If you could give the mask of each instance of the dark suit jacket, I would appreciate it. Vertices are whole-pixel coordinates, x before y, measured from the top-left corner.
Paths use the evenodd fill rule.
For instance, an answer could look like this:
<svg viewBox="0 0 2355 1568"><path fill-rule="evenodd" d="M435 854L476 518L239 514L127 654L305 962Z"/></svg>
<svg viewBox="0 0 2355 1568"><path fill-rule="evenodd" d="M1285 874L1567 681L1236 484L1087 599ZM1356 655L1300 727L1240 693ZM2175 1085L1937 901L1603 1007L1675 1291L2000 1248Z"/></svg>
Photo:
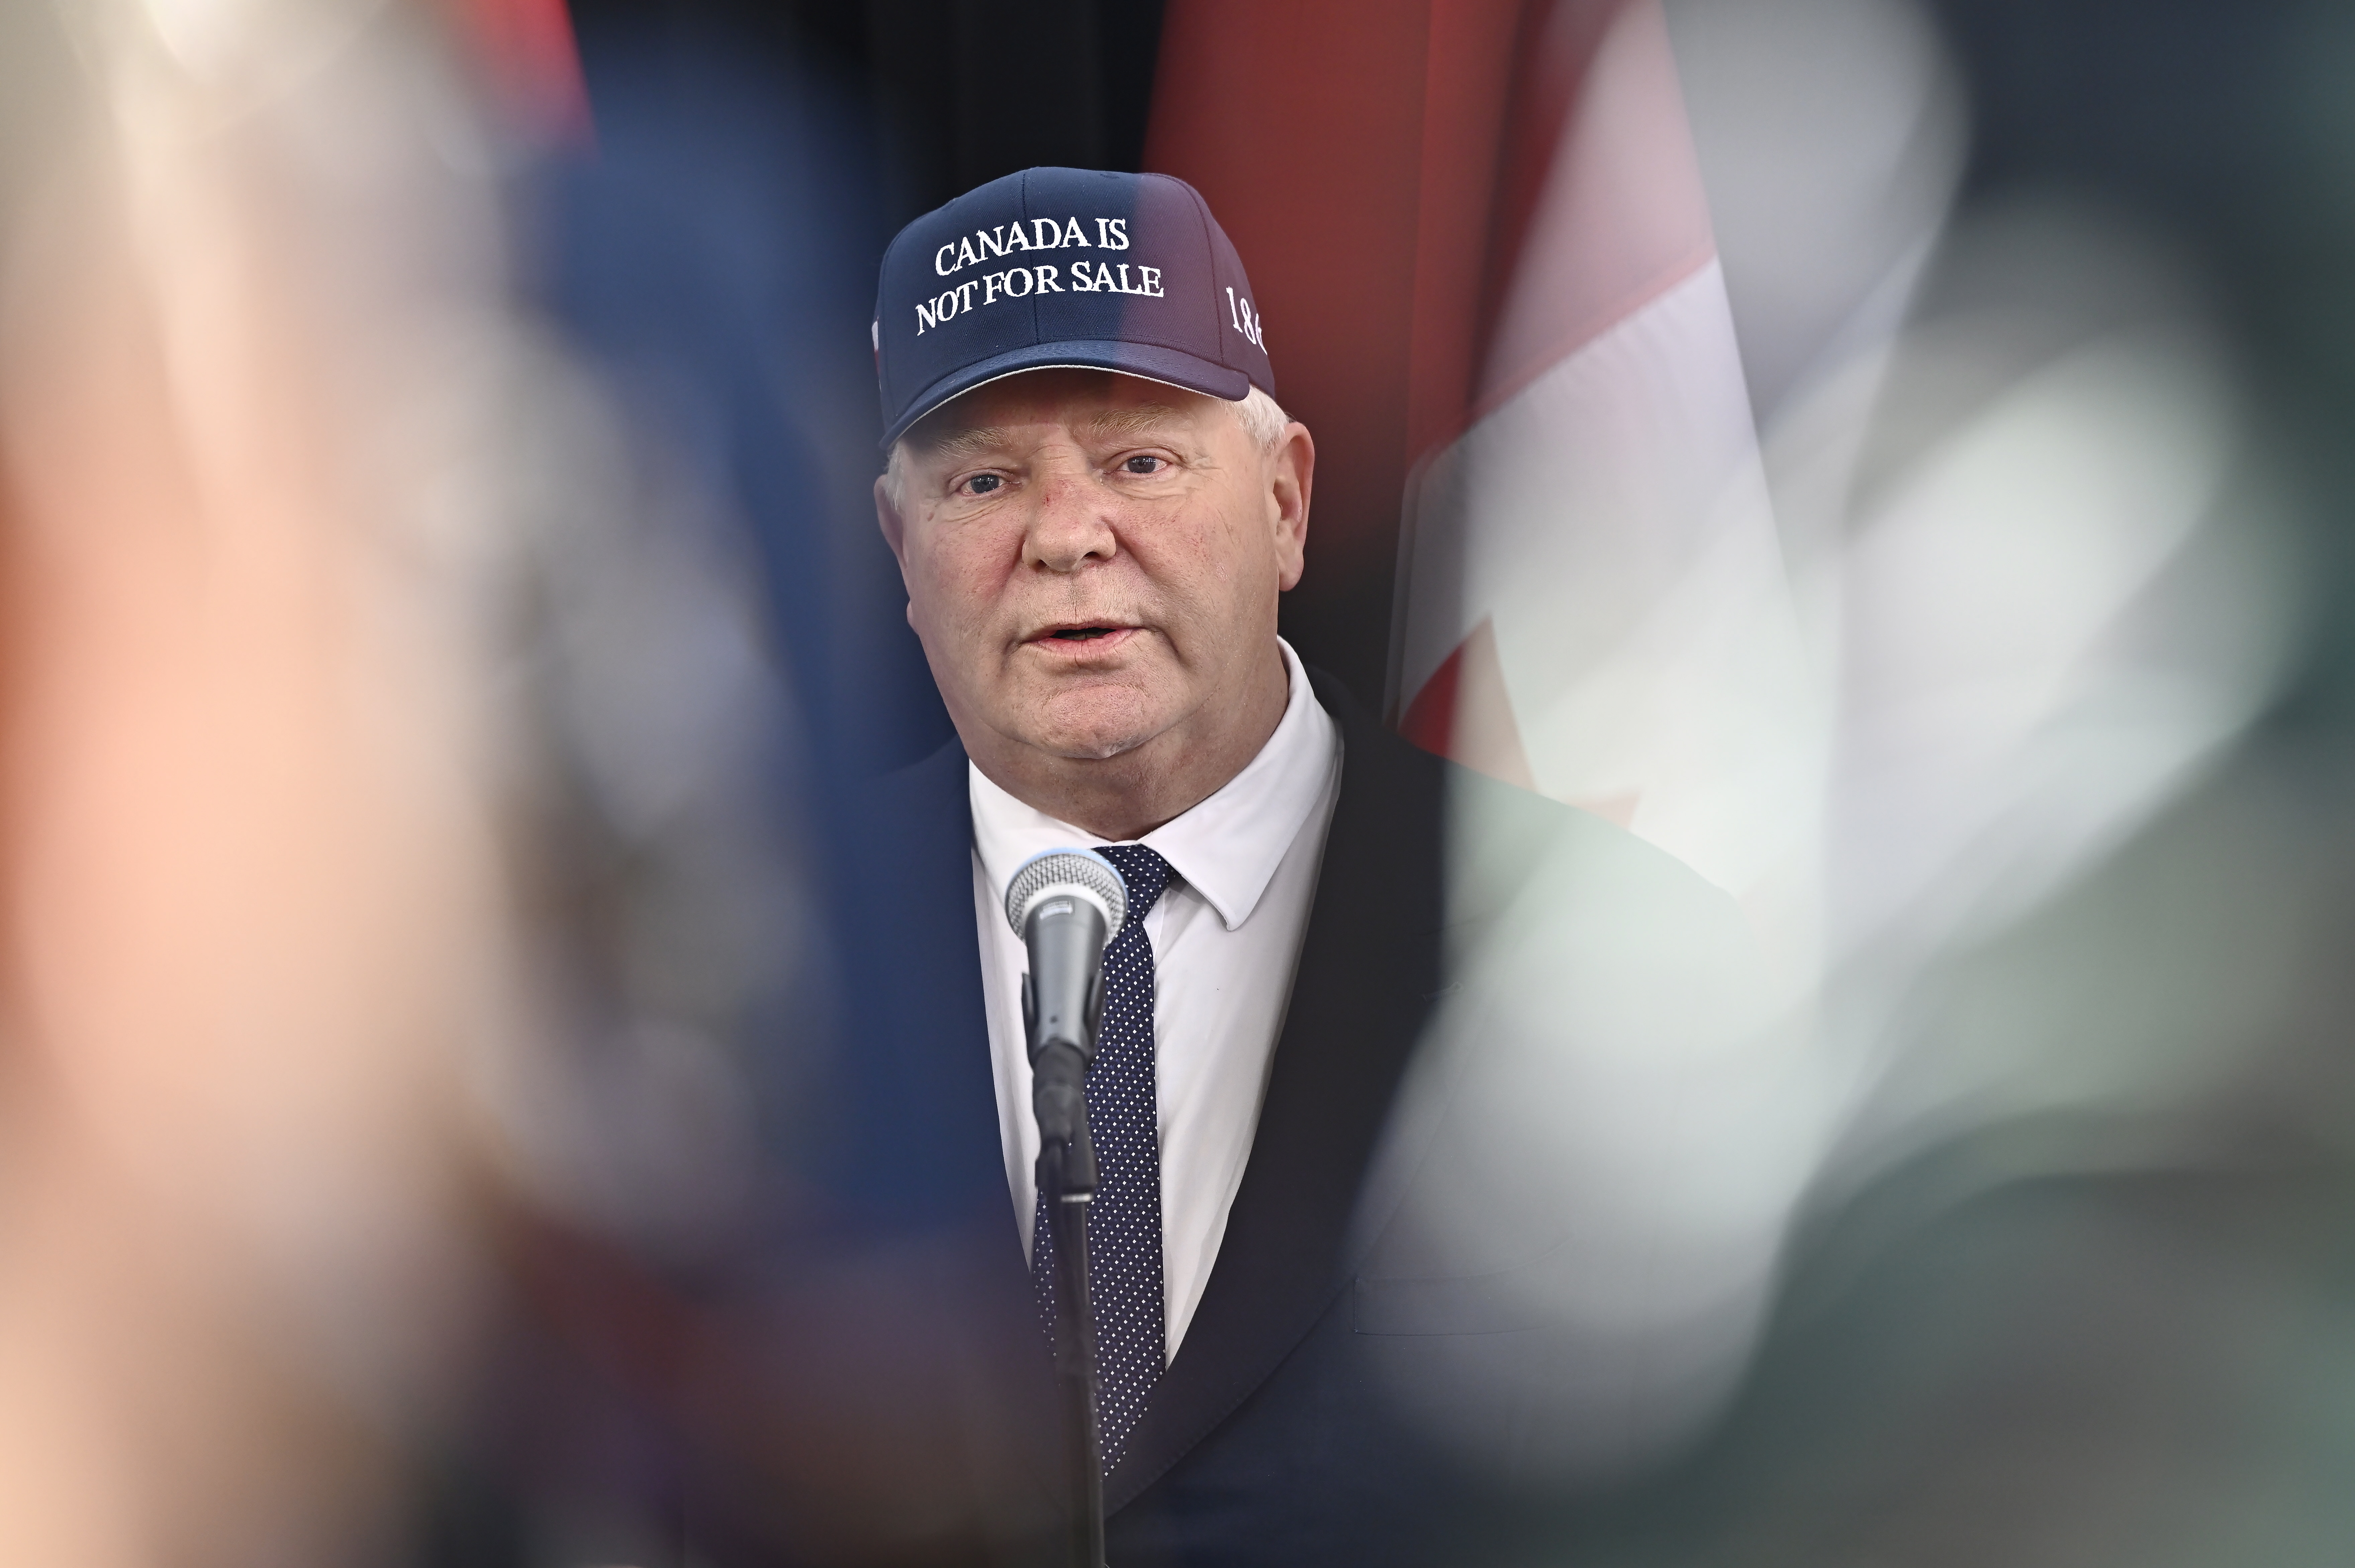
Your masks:
<svg viewBox="0 0 2355 1568"><path fill-rule="evenodd" d="M1424 1279L1383 1280L1384 1214L1363 1212L1360 1196L1418 1039L1450 980L1447 956L1525 893L1531 871L1562 841L1667 894L1676 920L1726 925L1732 906L1680 867L1600 821L1454 767L1397 740L1321 675L1315 688L1342 731L1343 776L1295 981L1245 1176L1198 1315L1105 1488L1113 1564L1422 1562L1476 1528L1493 1499L1480 1470L1398 1407L1399 1377L1458 1337L1542 1328L1496 1321L1478 1294ZM861 1010L848 1018L815 1214L780 1250L776 1283L734 1345L758 1341L758 1357L715 1377L725 1453L706 1456L706 1492L689 1507L704 1550L721 1562L1049 1562L1060 1509L1056 1404L1004 1177L975 925L965 756L954 745L878 785L869 829L851 840L846 969ZM1407 1189L1428 1160L1410 1151L1393 1160Z"/></svg>

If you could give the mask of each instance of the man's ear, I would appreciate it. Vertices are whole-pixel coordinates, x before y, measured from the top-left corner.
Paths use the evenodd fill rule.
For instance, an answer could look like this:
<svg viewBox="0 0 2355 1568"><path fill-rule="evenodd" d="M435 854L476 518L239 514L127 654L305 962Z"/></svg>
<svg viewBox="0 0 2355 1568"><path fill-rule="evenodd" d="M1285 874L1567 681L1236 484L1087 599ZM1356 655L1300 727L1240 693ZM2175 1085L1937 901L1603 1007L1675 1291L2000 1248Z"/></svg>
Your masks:
<svg viewBox="0 0 2355 1568"><path fill-rule="evenodd" d="M879 475L874 484L874 496L879 527L900 570L904 591L909 596L903 612L911 629L917 626L911 588L908 581L905 520L891 498L887 475Z"/></svg>
<svg viewBox="0 0 2355 1568"><path fill-rule="evenodd" d="M886 475L879 475L875 479L873 491L879 526L901 571L904 584L906 575L905 532L904 520L891 498Z"/></svg>
<svg viewBox="0 0 2355 1568"><path fill-rule="evenodd" d="M1271 492L1281 592L1295 587L1305 569L1305 549L1315 464L1314 441L1306 426L1296 421L1287 425L1283 442L1272 458Z"/></svg>

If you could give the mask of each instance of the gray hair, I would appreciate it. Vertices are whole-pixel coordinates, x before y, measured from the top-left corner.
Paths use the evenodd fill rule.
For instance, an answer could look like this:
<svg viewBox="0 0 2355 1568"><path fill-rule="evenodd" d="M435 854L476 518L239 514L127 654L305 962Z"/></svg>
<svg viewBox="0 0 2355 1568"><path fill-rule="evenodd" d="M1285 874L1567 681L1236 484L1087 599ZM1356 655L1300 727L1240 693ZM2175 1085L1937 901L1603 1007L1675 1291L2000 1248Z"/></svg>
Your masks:
<svg viewBox="0 0 2355 1568"><path fill-rule="evenodd" d="M1252 386L1243 399L1230 405L1238 422L1264 455L1273 455L1281 446L1291 419L1283 408L1268 394L1256 386ZM885 495L896 511L902 507L906 468L907 442L904 436L891 445L884 478Z"/></svg>
<svg viewBox="0 0 2355 1568"><path fill-rule="evenodd" d="M1256 386L1252 386L1235 409L1236 418L1265 455L1273 455L1281 446L1291 418L1274 399Z"/></svg>

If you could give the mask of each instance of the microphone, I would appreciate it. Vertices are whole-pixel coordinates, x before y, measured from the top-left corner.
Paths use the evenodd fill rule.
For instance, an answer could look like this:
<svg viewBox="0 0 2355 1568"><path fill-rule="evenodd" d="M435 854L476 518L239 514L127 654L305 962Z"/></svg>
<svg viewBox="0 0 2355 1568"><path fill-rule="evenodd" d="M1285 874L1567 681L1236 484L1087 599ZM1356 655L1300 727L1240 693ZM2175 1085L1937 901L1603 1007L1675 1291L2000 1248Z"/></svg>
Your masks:
<svg viewBox="0 0 2355 1568"><path fill-rule="evenodd" d="M1006 898L1006 916L1027 947L1029 967L1023 980L1022 1001L1028 1056L1033 1069L1033 1106L1040 1135L1042 1165L1060 1149L1064 1191L1089 1194L1095 1186L1094 1160L1087 1136L1082 1079L1093 1054L1103 997L1103 960L1105 945L1125 920L1127 889L1118 870L1103 857L1082 848L1050 850L1025 862L1011 880Z"/></svg>

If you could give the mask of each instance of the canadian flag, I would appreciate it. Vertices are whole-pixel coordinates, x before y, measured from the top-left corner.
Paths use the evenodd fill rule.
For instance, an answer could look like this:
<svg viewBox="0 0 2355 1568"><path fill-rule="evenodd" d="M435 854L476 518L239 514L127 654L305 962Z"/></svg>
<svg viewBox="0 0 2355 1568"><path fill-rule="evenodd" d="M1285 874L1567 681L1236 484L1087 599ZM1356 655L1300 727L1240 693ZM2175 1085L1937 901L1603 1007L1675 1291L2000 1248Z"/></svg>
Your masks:
<svg viewBox="0 0 2355 1568"><path fill-rule="evenodd" d="M1200 186L1250 260L1285 400L1319 436L1319 514L1327 499L1335 409L1359 428L1341 433L1343 460L1361 466L1362 429L1391 415L1403 449L1388 706L1401 732L1433 751L1621 822L1745 901L1774 900L1806 855L1820 752L1801 639L1774 524L1709 215L1659 0L1469 0L1255 7L1225 0L1171 6L1149 160ZM1318 41L1358 89L1346 99L1295 74L1282 92L1267 67ZM1388 173L1375 212L1327 210L1333 187L1363 190ZM1295 397L1295 368L1333 356L1353 360L1348 389L1315 363ZM1370 407L1367 380L1394 379L1398 408ZM1298 239L1304 222L1339 241L1329 249Z"/></svg>

